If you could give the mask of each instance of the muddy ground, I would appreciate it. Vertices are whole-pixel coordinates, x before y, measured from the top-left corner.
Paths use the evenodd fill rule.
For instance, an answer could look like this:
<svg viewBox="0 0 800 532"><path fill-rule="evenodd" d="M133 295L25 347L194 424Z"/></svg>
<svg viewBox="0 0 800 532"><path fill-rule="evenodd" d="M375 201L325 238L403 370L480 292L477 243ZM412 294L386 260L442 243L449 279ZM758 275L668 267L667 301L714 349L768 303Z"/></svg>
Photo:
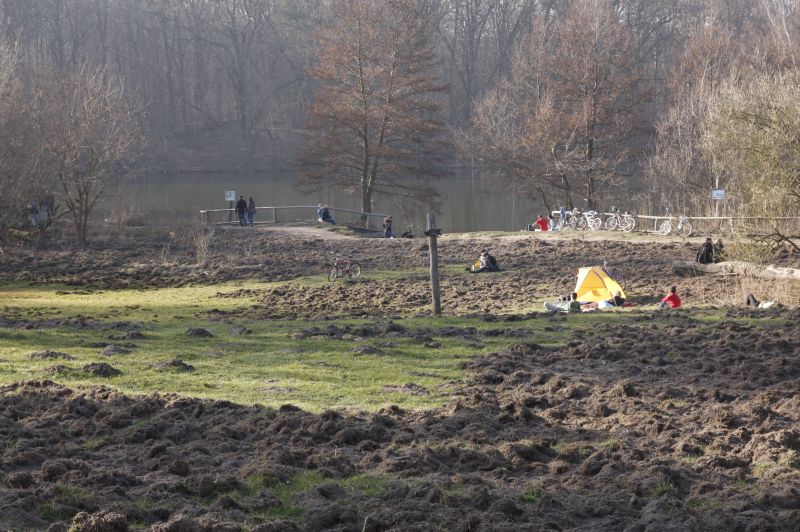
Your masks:
<svg viewBox="0 0 800 532"><path fill-rule="evenodd" d="M211 284L242 280L285 281L315 275L322 279L329 270L335 256L356 258L363 266L364 276L357 284L341 280L309 286L305 283L267 289L255 294L261 301L254 312L262 317L383 315L426 312L429 288L425 272L429 265L427 239L354 238L323 231L302 231L237 228L217 230L207 261L198 266L191 231L174 233L152 229L138 230L95 241L89 251L78 252L53 245L45 249L10 250L0 257L0 282L59 283L91 289L141 288ZM606 263L615 276L623 278L629 295L640 304L654 303L674 283L686 301L701 304L740 304L752 287L742 287L736 278L683 278L673 275L671 265L674 260L692 260L697 242L669 241L636 242L576 239L572 231L559 239L540 239L529 233L498 237L475 237L468 235L440 240L443 307L447 313L466 315L481 312L513 313L530 306L531 300L547 299L572 292L578 267ZM463 268L475 260L481 248L489 248L505 271L498 274L468 275ZM794 298L795 286L788 290L784 283L760 282L756 288L759 299ZM800 259L785 250L770 259L779 265L799 265ZM371 279L371 272L416 269L416 273L403 272ZM227 291L222 296L236 296L237 292Z"/></svg>
<svg viewBox="0 0 800 532"><path fill-rule="evenodd" d="M697 308L701 305L739 302L736 280L674 277L671 260L692 258L694 245L677 242L647 243L532 239L526 238L464 238L442 241L444 311L498 321L497 327L483 332L437 328L423 331L427 341L454 334L480 342L482 333L515 337L517 313L532 300L571 291L577 267L608 261L610 269L626 279L629 294L643 306L653 302L671 284L678 284L689 308L666 314L635 308L626 320L593 333L573 333L564 347L521 345L468 362L465 379L444 385L451 399L443 409L408 413L390 405L378 412L309 414L288 405L276 410L174 396L129 397L103 387L71 390L49 382L20 383L0 388L0 529L97 531L136 528L171 531L276 530L800 530L800 313L793 309ZM257 296L257 317L407 315L425 311L427 250L422 240L323 239L315 235L289 237L285 232L243 231L221 232L206 265L196 266L189 245L141 234L101 243L90 254L59 251L8 252L0 258L0 282L64 283L87 288L140 288L251 279L274 281L326 273L334 253L359 259L367 271L419 268L417 272L376 276L353 283L292 283L248 293L225 288L219 297ZM484 247L490 247L506 272L472 276L461 269ZM421 333L386 324L359 335L378 345L387 338ZM566 331L579 316L539 315L551 328ZM429 393L411 381L401 388L407 393ZM300 332L310 336L337 333L330 328Z"/></svg>
<svg viewBox="0 0 800 532"><path fill-rule="evenodd" d="M0 434L3 442L0 528L65 530L70 522L79 530L123 530L130 525L161 530L335 530L797 530L800 525L800 329L797 311L776 311L768 324L751 325L728 318L710 324L699 310L666 314L636 313L628 324L574 338L562 349L522 344L468 363L467 380L446 384L452 400L444 409L407 413L389 405L380 412L349 415L333 412L312 415L287 405L278 411L172 396L128 397L101 387L74 391L49 382L24 383L0 388ZM281 499L288 482L311 473L317 481ZM368 488L351 481L359 475L380 479ZM569 318L555 316L552 327L564 326ZM408 393L426 393L409 382ZM385 335L398 335L397 327L386 327Z"/></svg>

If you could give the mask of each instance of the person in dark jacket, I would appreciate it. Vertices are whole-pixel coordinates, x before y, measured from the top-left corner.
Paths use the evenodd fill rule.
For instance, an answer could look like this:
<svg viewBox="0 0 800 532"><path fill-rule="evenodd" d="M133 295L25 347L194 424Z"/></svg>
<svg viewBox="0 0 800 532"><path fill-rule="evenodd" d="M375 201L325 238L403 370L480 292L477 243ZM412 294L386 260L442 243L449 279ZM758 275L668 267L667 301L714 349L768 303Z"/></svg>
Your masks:
<svg viewBox="0 0 800 532"><path fill-rule="evenodd" d="M248 207L247 203L243 197L241 196L236 205L235 211L238 216L239 220L240 226L245 226L245 218L247 213Z"/></svg>
<svg viewBox="0 0 800 532"><path fill-rule="evenodd" d="M247 210L247 217L248 225L253 226L253 222L254 216L256 212L256 205L253 197L249 197L248 205Z"/></svg>
<svg viewBox="0 0 800 532"><path fill-rule="evenodd" d="M320 222L330 223L335 225L335 222L333 218L330 213L329 208L327 204L319 204L318 209L318 218Z"/></svg>
<svg viewBox="0 0 800 532"><path fill-rule="evenodd" d="M392 227L392 220L391 216L387 216L383 221L384 235L387 238L393 238Z"/></svg>
<svg viewBox="0 0 800 532"><path fill-rule="evenodd" d="M700 248L697 253L696 262L703 264L710 264L714 262L714 247L711 239L709 236Z"/></svg>
<svg viewBox="0 0 800 532"><path fill-rule="evenodd" d="M500 271L499 265L495 257L486 250L482 250L476 265L479 267L471 269L471 273L476 273L493 272Z"/></svg>

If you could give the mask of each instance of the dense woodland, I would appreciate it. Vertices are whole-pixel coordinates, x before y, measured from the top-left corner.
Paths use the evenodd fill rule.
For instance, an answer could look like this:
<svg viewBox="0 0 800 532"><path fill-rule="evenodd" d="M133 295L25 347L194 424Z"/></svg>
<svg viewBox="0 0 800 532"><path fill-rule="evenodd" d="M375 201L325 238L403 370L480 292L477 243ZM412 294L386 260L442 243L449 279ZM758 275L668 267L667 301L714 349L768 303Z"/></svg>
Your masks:
<svg viewBox="0 0 800 532"><path fill-rule="evenodd" d="M800 115L795 108L800 17L792 0L0 0L0 178L3 188L3 227L14 226L31 197L50 197L57 205L44 214L71 218L82 244L93 203L114 180L141 172L234 169L248 173L266 168L290 168L307 187L330 182L353 191L368 211L376 193L435 202L432 179L474 165L492 186L512 188L552 206L664 208L703 214L713 208L708 191L717 186L736 192L724 207L731 212L791 212L800 194L797 170L800 165Z"/></svg>

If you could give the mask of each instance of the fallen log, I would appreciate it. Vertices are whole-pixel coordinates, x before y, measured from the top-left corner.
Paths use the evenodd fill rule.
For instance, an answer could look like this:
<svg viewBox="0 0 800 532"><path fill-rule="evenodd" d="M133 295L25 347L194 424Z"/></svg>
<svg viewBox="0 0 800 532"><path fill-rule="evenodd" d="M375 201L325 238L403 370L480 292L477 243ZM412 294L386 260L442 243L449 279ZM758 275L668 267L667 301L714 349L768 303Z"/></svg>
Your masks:
<svg viewBox="0 0 800 532"><path fill-rule="evenodd" d="M774 280L787 279L800 281L800 269L772 265L762 266L744 262L730 261L708 264L702 264L690 261L675 261L672 266L673 274L684 276L697 276L701 275L722 276L734 276L738 275L753 278Z"/></svg>

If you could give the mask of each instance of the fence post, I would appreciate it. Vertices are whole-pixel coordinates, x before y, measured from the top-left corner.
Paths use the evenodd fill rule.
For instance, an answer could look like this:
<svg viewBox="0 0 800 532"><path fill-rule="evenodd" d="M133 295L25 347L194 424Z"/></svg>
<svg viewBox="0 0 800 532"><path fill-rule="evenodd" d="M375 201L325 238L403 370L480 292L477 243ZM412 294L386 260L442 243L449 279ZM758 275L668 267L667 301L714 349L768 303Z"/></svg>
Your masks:
<svg viewBox="0 0 800 532"><path fill-rule="evenodd" d="M272 207L272 219L273 223L276 223L278 219L277 216L277 209L274 207Z"/></svg>
<svg viewBox="0 0 800 532"><path fill-rule="evenodd" d="M435 217L435 213L427 213L427 229L425 232L429 239L430 259L430 270L433 313L436 316L440 316L441 312L440 291L438 265L438 251L437 236L441 234L441 230L436 228Z"/></svg>

